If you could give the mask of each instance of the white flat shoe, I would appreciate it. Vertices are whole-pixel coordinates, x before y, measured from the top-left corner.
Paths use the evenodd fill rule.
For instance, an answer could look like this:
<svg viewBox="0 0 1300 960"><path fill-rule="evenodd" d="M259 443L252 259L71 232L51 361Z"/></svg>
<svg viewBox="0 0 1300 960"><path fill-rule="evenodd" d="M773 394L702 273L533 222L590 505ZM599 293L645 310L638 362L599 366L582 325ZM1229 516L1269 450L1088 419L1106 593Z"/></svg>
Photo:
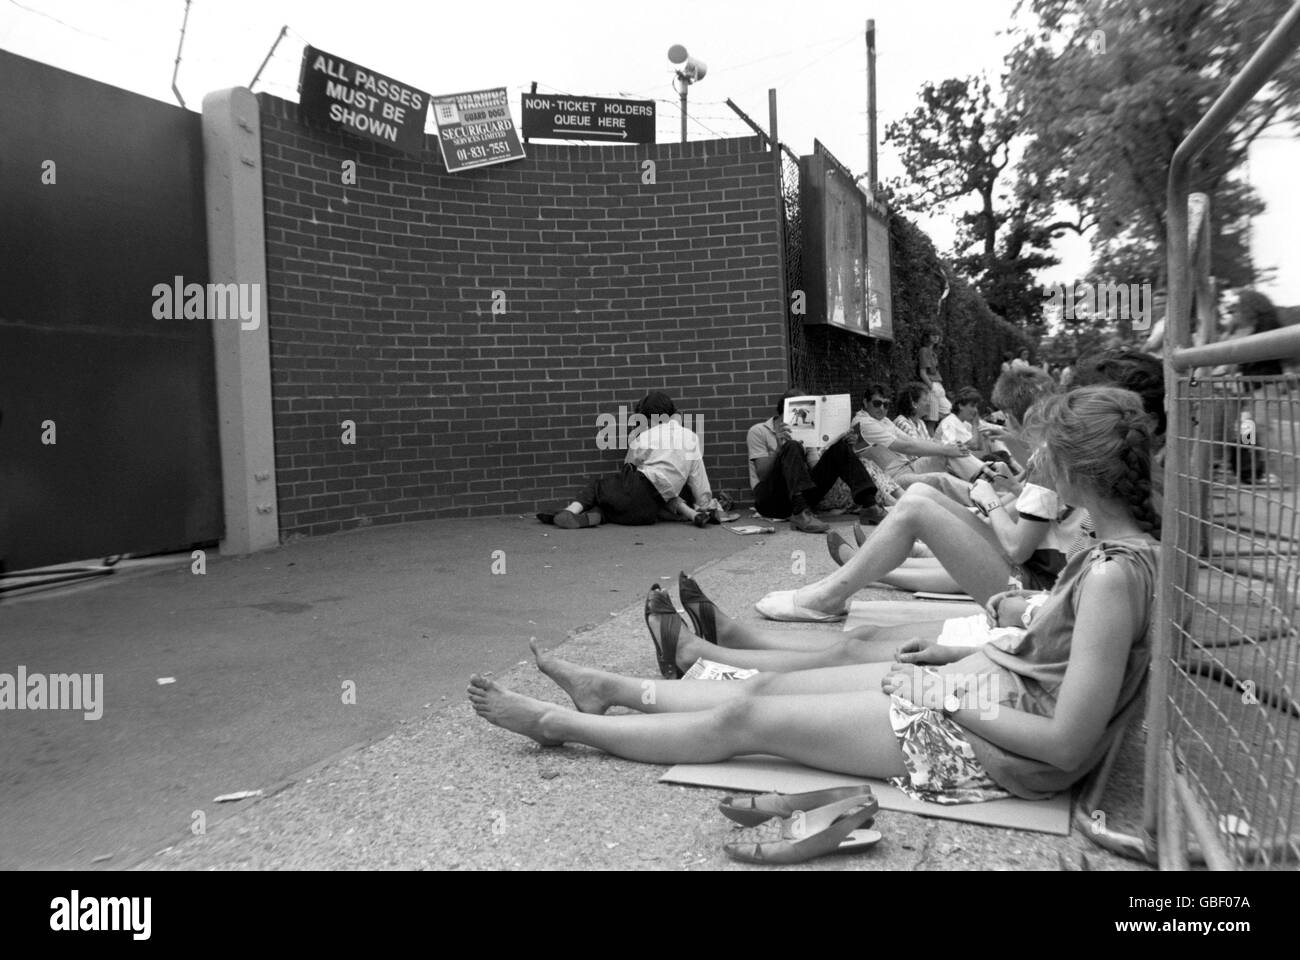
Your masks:
<svg viewBox="0 0 1300 960"><path fill-rule="evenodd" d="M800 622L834 622L843 621L847 615L847 611L834 614L828 614L796 604L794 600L797 590L772 592L755 603L755 609L765 618L777 621Z"/></svg>

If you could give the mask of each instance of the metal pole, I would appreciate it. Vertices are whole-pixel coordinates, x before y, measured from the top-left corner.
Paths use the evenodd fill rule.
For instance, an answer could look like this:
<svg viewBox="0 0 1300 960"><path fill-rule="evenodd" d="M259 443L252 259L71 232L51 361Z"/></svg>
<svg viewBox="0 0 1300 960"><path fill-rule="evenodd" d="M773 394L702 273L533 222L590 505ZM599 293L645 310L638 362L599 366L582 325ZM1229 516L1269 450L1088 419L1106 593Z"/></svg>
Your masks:
<svg viewBox="0 0 1300 960"><path fill-rule="evenodd" d="M287 25L283 25L278 35L258 69L249 85L250 93L269 61L273 56L279 44L286 34L288 29Z"/></svg>
<svg viewBox="0 0 1300 960"><path fill-rule="evenodd" d="M1164 537L1161 548L1162 582L1157 601L1157 627L1152 654L1152 672L1149 695L1147 752L1145 757L1143 827L1149 842L1158 836L1163 788L1173 791L1173 784L1162 783L1168 749L1168 691L1174 643L1171 619L1183 606L1178 595L1181 566L1173 532L1178 529L1179 491L1188 467L1185 415L1177 399L1179 371L1174 354L1188 350L1190 312L1188 220L1188 198L1191 163L1300 45L1300 1L1291 7L1243 69L1177 148L1168 174L1166 223L1168 286L1165 363L1169 448L1165 469ZM1216 346L1206 344L1198 351L1214 351Z"/></svg>
<svg viewBox="0 0 1300 960"><path fill-rule="evenodd" d="M876 57L875 42L875 26L874 19L868 19L866 23L868 125L868 188L873 197L877 194L878 175L877 162L877 127L875 61Z"/></svg>
<svg viewBox="0 0 1300 960"><path fill-rule="evenodd" d="M790 294L787 288L786 265L786 221L782 175L781 145L778 134L777 97L775 88L769 88L768 94L769 114L769 135L771 146L772 170L777 210L777 248L778 294L780 298L780 313L783 325L789 383L795 383L795 364L791 334Z"/></svg>
<svg viewBox="0 0 1300 960"><path fill-rule="evenodd" d="M181 59L181 55L187 24L191 0L186 0L185 9L180 35L172 80L171 88L181 107L185 107L185 102L177 86L177 81Z"/></svg>
<svg viewBox="0 0 1300 960"><path fill-rule="evenodd" d="M680 93L681 125L681 143L687 143L687 102L689 86L689 82L682 72L678 72L677 76L681 85Z"/></svg>
<svg viewBox="0 0 1300 960"><path fill-rule="evenodd" d="M763 129L738 106L728 97L724 103L729 107L764 141L765 146L771 146L771 142L767 132Z"/></svg>
<svg viewBox="0 0 1300 960"><path fill-rule="evenodd" d="M536 80L531 82L530 94L535 95L537 91L537 84ZM523 139L523 143L527 145L531 142L528 137L524 135ZM522 126L522 117L521 119L521 128Z"/></svg>

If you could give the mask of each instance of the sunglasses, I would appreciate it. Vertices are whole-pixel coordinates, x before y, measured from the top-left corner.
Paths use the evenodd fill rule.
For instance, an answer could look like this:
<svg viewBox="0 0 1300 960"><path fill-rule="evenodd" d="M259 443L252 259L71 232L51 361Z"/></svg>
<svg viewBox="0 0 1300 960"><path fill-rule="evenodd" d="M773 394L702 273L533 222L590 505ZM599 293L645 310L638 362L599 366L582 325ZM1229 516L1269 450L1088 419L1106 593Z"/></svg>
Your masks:
<svg viewBox="0 0 1300 960"><path fill-rule="evenodd" d="M873 399L868 402L868 406L882 407L886 407L890 405L891 401L887 400Z"/></svg>

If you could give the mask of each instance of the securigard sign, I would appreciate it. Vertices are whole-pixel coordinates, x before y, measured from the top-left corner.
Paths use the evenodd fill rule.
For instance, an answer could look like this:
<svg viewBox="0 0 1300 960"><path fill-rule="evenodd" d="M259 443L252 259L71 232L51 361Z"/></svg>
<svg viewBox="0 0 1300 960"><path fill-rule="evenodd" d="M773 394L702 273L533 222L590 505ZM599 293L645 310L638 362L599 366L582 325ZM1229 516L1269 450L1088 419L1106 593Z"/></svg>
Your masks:
<svg viewBox="0 0 1300 960"><path fill-rule="evenodd" d="M434 118L438 128L439 144L446 169L451 173L524 158L525 153L511 116L505 87L482 90L435 96L433 100Z"/></svg>
<svg viewBox="0 0 1300 960"><path fill-rule="evenodd" d="M429 98L428 94L413 87L309 46L305 51L300 80L300 114L306 119L387 145L409 153L419 153L423 147L423 133Z"/></svg>

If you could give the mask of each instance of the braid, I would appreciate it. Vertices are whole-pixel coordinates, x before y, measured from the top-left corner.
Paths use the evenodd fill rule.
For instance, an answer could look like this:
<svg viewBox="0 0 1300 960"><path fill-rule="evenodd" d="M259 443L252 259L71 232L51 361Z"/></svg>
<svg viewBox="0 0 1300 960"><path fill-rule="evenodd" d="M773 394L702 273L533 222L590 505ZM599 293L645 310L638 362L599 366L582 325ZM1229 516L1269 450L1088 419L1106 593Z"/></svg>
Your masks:
<svg viewBox="0 0 1300 960"><path fill-rule="evenodd" d="M1120 422L1119 427L1122 438L1120 457L1125 470L1116 482L1115 489L1128 503L1137 526L1144 532L1159 537L1160 519L1153 508L1152 499L1150 444L1150 435L1141 429L1134 421L1137 417L1129 416Z"/></svg>
<svg viewBox="0 0 1300 960"><path fill-rule="evenodd" d="M1049 474L1076 485L1082 485L1124 503L1137 528L1153 536L1159 536L1160 519L1153 506L1152 449L1153 418L1145 411L1137 395L1127 390L1104 386L1086 386L1045 400L1031 412L1029 428L1045 442L1043 449Z"/></svg>

